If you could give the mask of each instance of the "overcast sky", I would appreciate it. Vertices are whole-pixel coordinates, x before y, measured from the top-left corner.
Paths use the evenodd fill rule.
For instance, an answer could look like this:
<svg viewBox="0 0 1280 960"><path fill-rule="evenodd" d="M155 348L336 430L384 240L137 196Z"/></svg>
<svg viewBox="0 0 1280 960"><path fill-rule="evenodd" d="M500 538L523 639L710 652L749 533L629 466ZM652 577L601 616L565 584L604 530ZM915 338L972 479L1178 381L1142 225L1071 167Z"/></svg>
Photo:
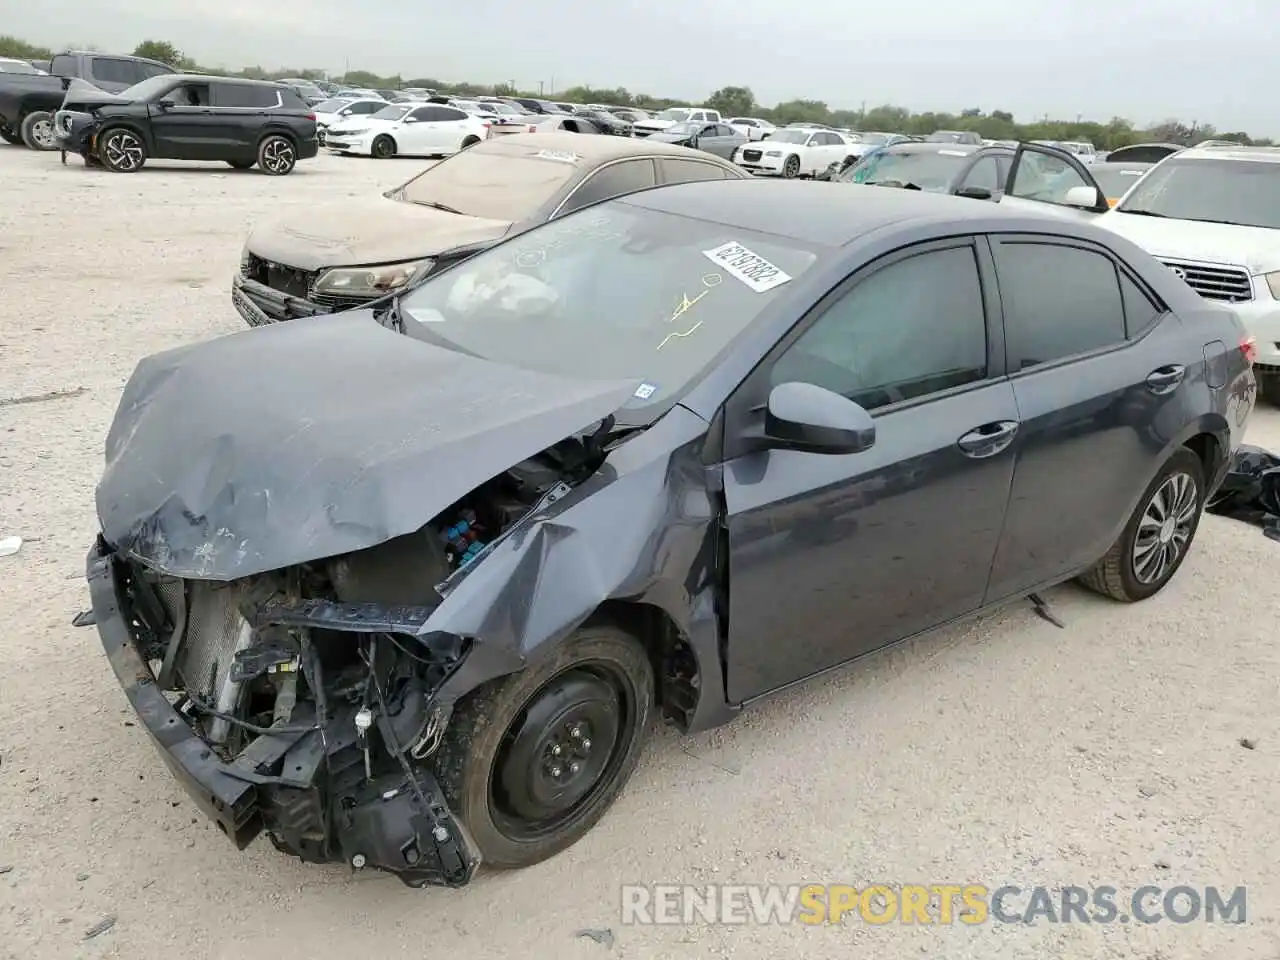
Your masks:
<svg viewBox="0 0 1280 960"><path fill-rule="evenodd" d="M1255 0L1115 0L1085 3L1074 0L883 0L844 4L774 0L646 0L645 4L554 0L470 0L425 4L401 0L307 0L282 4L267 0L0 0L0 29L45 45L86 44L128 52L140 39L167 39L201 63L230 67L249 65L363 69L450 81L513 82L525 89L583 84L697 99L724 85L746 85L766 104L797 97L825 100L832 108L895 103L915 110L1008 109L1017 119L1125 116L1140 124L1172 117L1260 135L1280 135L1275 89L1280 3Z"/></svg>

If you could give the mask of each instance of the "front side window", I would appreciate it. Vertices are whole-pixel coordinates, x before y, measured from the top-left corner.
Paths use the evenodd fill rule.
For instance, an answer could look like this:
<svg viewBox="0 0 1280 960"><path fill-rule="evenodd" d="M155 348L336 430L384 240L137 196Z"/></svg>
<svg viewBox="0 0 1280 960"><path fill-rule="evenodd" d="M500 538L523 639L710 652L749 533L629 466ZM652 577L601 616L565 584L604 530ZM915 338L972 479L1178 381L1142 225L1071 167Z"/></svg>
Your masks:
<svg viewBox="0 0 1280 960"><path fill-rule="evenodd" d="M1010 194L1016 197L1064 205L1067 192L1074 188L1091 186L1067 159L1047 152L1026 149L1018 159Z"/></svg>
<svg viewBox="0 0 1280 960"><path fill-rule="evenodd" d="M1122 343L1126 340L1125 310L1116 268L1110 257L1084 248L1036 241L1004 241L994 244L1000 293L1004 308L1007 348L1012 372Z"/></svg>
<svg viewBox="0 0 1280 960"><path fill-rule="evenodd" d="M1280 162L1227 159L1192 159L1172 158L1151 169L1115 209L1121 213L1203 222L1231 224L1280 230Z"/></svg>
<svg viewBox="0 0 1280 960"><path fill-rule="evenodd" d="M810 382L848 397L869 410L985 379L987 375L987 341L985 311L978 267L972 248L967 245L916 254L885 266L859 282L835 302L781 356L771 370L771 385L792 381Z"/></svg>
<svg viewBox="0 0 1280 960"><path fill-rule="evenodd" d="M621 422L646 422L681 396L691 382L716 361L817 260L816 253L798 241L646 207L622 197L555 220L479 254L429 280L407 295L401 308L407 335L513 366L582 379L635 379L645 385L618 415Z"/></svg>
<svg viewBox="0 0 1280 960"><path fill-rule="evenodd" d="M999 191L1001 184L998 165L995 157L986 156L980 159L971 167L965 177L962 187L985 189L994 194Z"/></svg>

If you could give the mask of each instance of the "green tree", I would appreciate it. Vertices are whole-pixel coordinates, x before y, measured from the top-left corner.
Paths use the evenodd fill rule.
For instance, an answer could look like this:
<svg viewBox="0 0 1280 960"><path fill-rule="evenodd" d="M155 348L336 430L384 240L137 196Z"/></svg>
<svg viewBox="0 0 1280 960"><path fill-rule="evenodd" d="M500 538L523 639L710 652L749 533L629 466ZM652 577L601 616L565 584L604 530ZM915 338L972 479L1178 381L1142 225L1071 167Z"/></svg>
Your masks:
<svg viewBox="0 0 1280 960"><path fill-rule="evenodd" d="M175 67L194 66L175 45L167 41L153 40L144 40L136 46L133 52L133 56L156 60Z"/></svg>
<svg viewBox="0 0 1280 960"><path fill-rule="evenodd" d="M750 88L743 86L729 86L718 89L706 99L706 106L718 110L723 117L750 116L755 112L757 105L754 95Z"/></svg>
<svg viewBox="0 0 1280 960"><path fill-rule="evenodd" d="M781 124L800 122L828 122L830 118L830 111L827 104L821 101L802 99L796 99L778 104L772 111L774 122Z"/></svg>
<svg viewBox="0 0 1280 960"><path fill-rule="evenodd" d="M43 60L50 60L54 55L51 49L32 44L10 35L0 35L0 56L28 60L36 59Z"/></svg>

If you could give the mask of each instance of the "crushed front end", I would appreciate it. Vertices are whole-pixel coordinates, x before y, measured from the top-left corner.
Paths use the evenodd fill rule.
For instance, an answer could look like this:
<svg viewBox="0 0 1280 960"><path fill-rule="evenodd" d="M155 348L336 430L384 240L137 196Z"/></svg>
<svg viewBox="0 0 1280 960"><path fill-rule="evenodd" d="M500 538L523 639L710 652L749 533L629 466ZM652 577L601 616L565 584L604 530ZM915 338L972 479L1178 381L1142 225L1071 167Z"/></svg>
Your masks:
<svg viewBox="0 0 1280 960"><path fill-rule="evenodd" d="M264 831L278 849L314 863L339 862L391 872L409 885L465 885L480 861L464 826L453 817L427 762L447 721L446 709L435 704L432 695L467 654L466 644L454 637L418 635L431 610L417 605L334 600L341 591L324 568L305 566L231 582L188 580L157 574L117 554L101 538L89 553L87 573L98 630L115 673L166 764L200 807L240 849ZM329 569L339 578L361 577L349 567Z"/></svg>

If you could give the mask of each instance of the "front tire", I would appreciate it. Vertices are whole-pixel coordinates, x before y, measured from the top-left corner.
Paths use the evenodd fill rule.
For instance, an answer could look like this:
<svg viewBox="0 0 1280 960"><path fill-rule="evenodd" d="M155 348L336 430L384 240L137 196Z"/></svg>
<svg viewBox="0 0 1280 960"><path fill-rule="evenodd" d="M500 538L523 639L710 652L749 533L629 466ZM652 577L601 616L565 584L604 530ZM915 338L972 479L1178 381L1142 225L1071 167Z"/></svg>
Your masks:
<svg viewBox="0 0 1280 960"><path fill-rule="evenodd" d="M1197 531L1205 500L1204 468L1198 456L1186 448L1180 448L1167 462L1148 487L1121 535L1105 556L1078 580L1086 588L1122 602L1136 602L1157 594L1172 578L1187 556Z"/></svg>
<svg viewBox="0 0 1280 960"><path fill-rule="evenodd" d="M270 176L285 176L292 172L297 163L297 150L292 140L282 134L269 134L260 141L257 156L257 164L263 173Z"/></svg>
<svg viewBox="0 0 1280 960"><path fill-rule="evenodd" d="M393 157L397 151L397 147L395 141L389 136L384 134L375 138L370 147L370 154L372 158L379 159L387 159Z"/></svg>
<svg viewBox="0 0 1280 960"><path fill-rule="evenodd" d="M459 149L465 150L481 142L479 137L472 135L464 138Z"/></svg>
<svg viewBox="0 0 1280 960"><path fill-rule="evenodd" d="M795 178L799 175L800 169L800 158L796 155L791 155L786 158L783 169L783 177L790 179Z"/></svg>
<svg viewBox="0 0 1280 960"><path fill-rule="evenodd" d="M256 161L227 161L228 165L237 170L249 170L254 166Z"/></svg>
<svg viewBox="0 0 1280 960"><path fill-rule="evenodd" d="M39 111L28 114L22 121L20 131L22 141L30 149L41 151L50 151L58 149L53 114L48 112Z"/></svg>
<svg viewBox="0 0 1280 960"><path fill-rule="evenodd" d="M11 145L25 145L20 133L16 132L7 126L0 126L0 139Z"/></svg>
<svg viewBox="0 0 1280 960"><path fill-rule="evenodd" d="M654 673L647 653L635 636L609 624L579 629L553 653L529 669L485 684L457 704L435 761L436 774L450 806L471 832L485 863L498 868L518 868L541 862L577 842L596 824L613 803L636 768L647 731L654 694Z"/></svg>
<svg viewBox="0 0 1280 960"><path fill-rule="evenodd" d="M143 168L147 159L147 149L140 135L129 129L117 127L109 129L100 134L98 140L98 158L109 171L120 173L135 173Z"/></svg>

